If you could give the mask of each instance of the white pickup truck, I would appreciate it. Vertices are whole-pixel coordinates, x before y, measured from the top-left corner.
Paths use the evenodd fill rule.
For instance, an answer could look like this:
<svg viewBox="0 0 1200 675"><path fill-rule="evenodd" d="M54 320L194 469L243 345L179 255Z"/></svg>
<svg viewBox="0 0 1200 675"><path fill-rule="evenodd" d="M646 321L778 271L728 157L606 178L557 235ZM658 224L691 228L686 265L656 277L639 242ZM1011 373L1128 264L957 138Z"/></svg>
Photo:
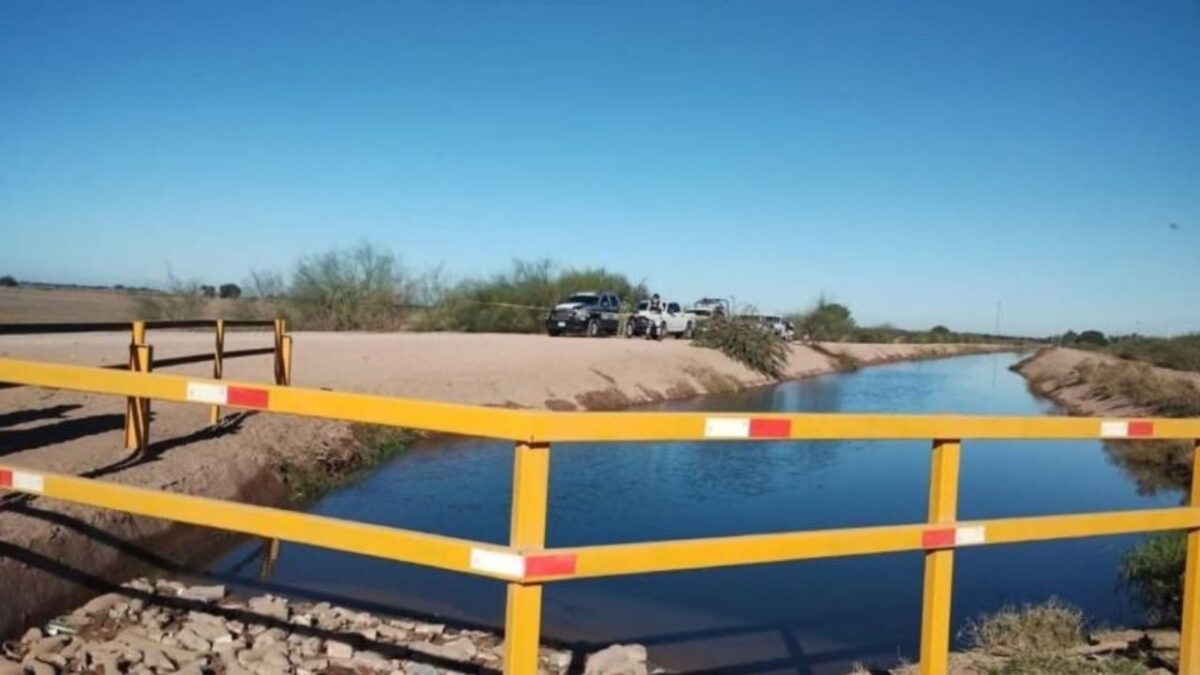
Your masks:
<svg viewBox="0 0 1200 675"><path fill-rule="evenodd" d="M684 310L678 302L661 301L662 311L650 311L650 300L642 300L635 305L634 312L625 323L625 336L630 338L643 335L651 339L662 339L667 335L672 335L677 338L686 339L691 338L695 325L695 316Z"/></svg>

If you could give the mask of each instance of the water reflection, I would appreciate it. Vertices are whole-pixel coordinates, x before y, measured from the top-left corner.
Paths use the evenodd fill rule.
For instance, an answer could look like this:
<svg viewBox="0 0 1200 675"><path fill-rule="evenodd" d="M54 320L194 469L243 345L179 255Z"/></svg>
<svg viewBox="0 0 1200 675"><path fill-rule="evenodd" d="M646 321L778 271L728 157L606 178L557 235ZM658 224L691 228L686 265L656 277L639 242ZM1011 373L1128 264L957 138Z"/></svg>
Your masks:
<svg viewBox="0 0 1200 675"><path fill-rule="evenodd" d="M893 663L899 656L913 658L919 630L921 555L903 554L571 582L547 588L544 627L550 637L583 647L620 641L644 642L662 665L681 670L705 668L743 672L843 672L855 660ZM561 546L742 534L921 521L925 513L929 442L769 442L759 443L566 444L553 447L548 543ZM312 507L313 512L501 543L507 538L512 451L506 443L457 441L418 448ZM987 355L889 366L662 406L667 409L1038 414L1047 410L1008 369L1012 355ZM1164 490L1139 492L1095 442L975 442L964 445L960 507L964 519L1162 506L1178 503L1178 494ZM956 565L955 624L1007 602L1037 601L1056 594L1103 622L1127 624L1137 617L1116 590L1114 573L1119 556L1136 538L1116 537L963 550ZM448 620L500 626L503 614L503 589L499 583L295 546L286 546L276 572L276 581L440 616Z"/></svg>

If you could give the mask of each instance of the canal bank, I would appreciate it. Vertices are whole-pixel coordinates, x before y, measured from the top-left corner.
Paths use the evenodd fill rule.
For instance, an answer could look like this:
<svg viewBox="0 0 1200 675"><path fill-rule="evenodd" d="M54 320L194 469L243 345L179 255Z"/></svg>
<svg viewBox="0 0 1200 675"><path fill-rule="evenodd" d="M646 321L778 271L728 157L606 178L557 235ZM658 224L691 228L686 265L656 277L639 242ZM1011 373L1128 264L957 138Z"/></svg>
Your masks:
<svg viewBox="0 0 1200 675"><path fill-rule="evenodd" d="M769 381L718 353L675 341L552 339L540 336L366 334L296 333L295 382L300 385L502 406L604 408L768 385ZM284 482L287 467L348 465L340 461L363 451L348 424L259 414L227 416L221 425L209 428L204 406L155 403L149 452L136 456L123 449L122 427L123 399L17 386L0 390L0 457L5 464L50 472L91 476L139 486L271 506L293 506L293 489ZM198 568L235 540L219 532L48 501L5 498L0 508L0 597L7 598L0 612L0 635L13 636L137 574L176 574ZM87 365L120 363L126 350L124 334L0 337L0 355ZM946 345L831 345L862 364L913 358L935 358L987 347ZM151 334L156 360L211 350L210 336L187 333ZM830 356L806 347L794 346L788 377L812 376L837 369ZM245 381L270 381L270 359L227 360L226 377ZM254 348L261 336L231 332L226 349ZM206 377L209 364L194 364L165 371Z"/></svg>
<svg viewBox="0 0 1200 675"><path fill-rule="evenodd" d="M583 653L615 641L647 645L653 662L678 670L845 673L855 661L884 668L914 657L920 614L921 555L895 555L573 582L547 587L544 623L547 638ZM563 546L918 522L925 518L928 442L783 442L749 445L719 443L559 444L553 448L548 545ZM1014 355L987 355L887 366L661 405L666 410L1055 414L1056 408L1030 394L1021 378L1010 371ZM311 512L498 542L506 538L511 451L501 443L441 440L418 447L314 505ZM1108 460L1098 441L1012 442L989 441L964 445L960 505L964 519L1174 506L1178 494L1142 495L1128 475ZM967 620L1010 603L1039 602L1056 595L1109 625L1136 625L1139 612L1116 584L1117 562L1137 537L1110 537L962 551L956 564L955 635ZM499 626L503 615L503 590L489 582L287 545L272 583L466 625ZM241 552L216 567L219 574L231 574Z"/></svg>

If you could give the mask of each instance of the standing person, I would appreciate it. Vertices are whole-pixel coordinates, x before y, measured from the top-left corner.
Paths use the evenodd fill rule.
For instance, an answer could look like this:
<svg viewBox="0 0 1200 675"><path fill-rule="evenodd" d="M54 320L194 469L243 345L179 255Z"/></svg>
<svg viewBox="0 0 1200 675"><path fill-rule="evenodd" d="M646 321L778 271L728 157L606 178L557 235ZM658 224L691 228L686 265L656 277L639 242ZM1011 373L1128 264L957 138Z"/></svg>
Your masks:
<svg viewBox="0 0 1200 675"><path fill-rule="evenodd" d="M663 311L662 302L659 294L656 293L652 295L648 309L651 312L660 313Z"/></svg>

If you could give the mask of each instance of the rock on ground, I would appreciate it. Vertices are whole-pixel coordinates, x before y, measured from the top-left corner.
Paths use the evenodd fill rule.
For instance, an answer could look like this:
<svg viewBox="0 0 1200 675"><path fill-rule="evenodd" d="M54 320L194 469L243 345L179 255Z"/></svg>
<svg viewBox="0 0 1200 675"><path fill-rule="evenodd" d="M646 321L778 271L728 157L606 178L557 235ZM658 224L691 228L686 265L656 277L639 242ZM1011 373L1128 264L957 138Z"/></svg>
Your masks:
<svg viewBox="0 0 1200 675"><path fill-rule="evenodd" d="M501 669L503 647L501 637L492 633L354 611L324 602L313 604L270 595L244 598L228 595L224 586L191 586L174 581L135 579L120 592L100 596L56 621L50 635L35 627L25 632L20 642L5 643L0 658L0 675L65 675L72 672L96 675L312 675L326 672L348 675L437 675ZM639 645L615 645L586 658L586 672L590 675L644 675L649 672L646 650ZM569 651L542 648L538 671L547 675L565 675L577 656Z"/></svg>

